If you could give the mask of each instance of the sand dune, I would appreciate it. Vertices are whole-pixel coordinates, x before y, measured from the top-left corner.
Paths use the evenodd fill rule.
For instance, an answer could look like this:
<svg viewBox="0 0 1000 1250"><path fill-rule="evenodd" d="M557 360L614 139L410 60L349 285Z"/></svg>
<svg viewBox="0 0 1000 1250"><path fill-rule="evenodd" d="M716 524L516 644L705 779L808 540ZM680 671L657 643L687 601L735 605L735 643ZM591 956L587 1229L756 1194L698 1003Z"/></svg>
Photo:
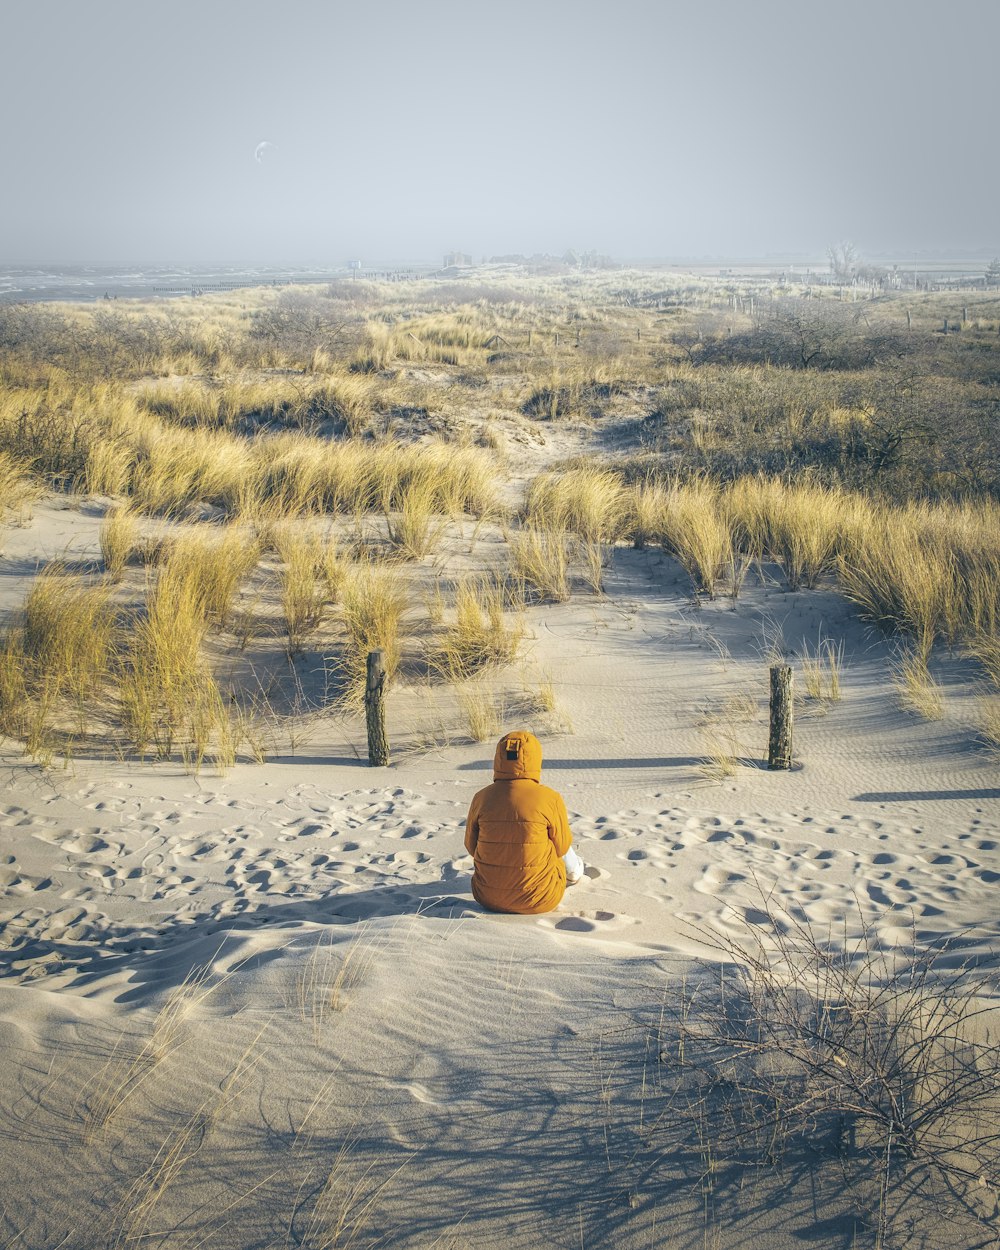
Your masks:
<svg viewBox="0 0 1000 1250"><path fill-rule="evenodd" d="M588 876L546 917L491 917L473 903L461 832L470 795L489 779L490 748L456 740L420 754L409 740L423 694L403 685L389 699L397 762L383 772L364 766L361 722L331 721L276 762L193 778L174 767L86 760L42 773L8 750L0 799L0 1078L8 1120L2 1151L2 1244L37 1246L622 1246L729 1244L849 1244L858 1224L825 1171L812 1192L759 1176L755 1198L725 1175L706 1198L701 1167L675 1141L656 1057L665 985L711 956L711 936L736 938L782 914L836 945L868 923L885 949L948 945L954 960L992 956L1000 927L1000 777L970 730L968 683L946 686L947 716L931 724L899 710L890 693L887 647L833 591L788 593L765 575L738 600L693 605L682 572L657 552L618 551L605 597L528 610L527 662L551 675L568 732L542 734L546 780L564 793ZM767 656L779 637L788 655L823 636L843 644L842 700L801 703L793 771L770 774L764 766ZM94 517L45 505L5 549L4 608L38 557L94 551ZM712 744L724 739L730 760L713 776Z"/></svg>

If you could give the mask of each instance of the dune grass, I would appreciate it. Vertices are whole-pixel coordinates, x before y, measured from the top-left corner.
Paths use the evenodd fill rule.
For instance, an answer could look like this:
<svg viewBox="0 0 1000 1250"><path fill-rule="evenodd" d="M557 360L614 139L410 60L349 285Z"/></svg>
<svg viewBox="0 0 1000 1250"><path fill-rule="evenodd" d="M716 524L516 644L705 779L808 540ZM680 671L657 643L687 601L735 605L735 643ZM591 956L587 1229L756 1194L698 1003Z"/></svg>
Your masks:
<svg viewBox="0 0 1000 1250"><path fill-rule="evenodd" d="M301 429L245 434L214 423L182 424L149 411L131 391L106 383L77 387L62 383L47 388L18 388L0 397L0 473L5 463L18 480L18 495L37 490L39 484L130 498L137 509L159 515L182 516L195 505L210 505L232 516L291 516L380 510L398 506L415 480L430 484L435 509L447 514L487 515L496 508L496 457L481 448L439 444L374 443L352 438L334 442Z"/></svg>
<svg viewBox="0 0 1000 1250"><path fill-rule="evenodd" d="M282 562L281 577L281 605L286 627L290 654L297 654L302 650L309 635L318 628L329 605L336 601L345 573L345 563L334 541L329 539L324 540L312 533L300 534L286 527L278 531L275 544Z"/></svg>
<svg viewBox="0 0 1000 1250"><path fill-rule="evenodd" d="M979 707L979 731L984 741L992 748L1000 750L1000 697L993 695L981 699Z"/></svg>
<svg viewBox="0 0 1000 1250"><path fill-rule="evenodd" d="M689 574L697 590L714 599L721 578L732 562L733 550L732 536L723 508L719 488L706 479L697 479L685 485L676 482L669 488L658 537L664 549L674 555Z"/></svg>
<svg viewBox="0 0 1000 1250"><path fill-rule="evenodd" d="M34 480L24 465L8 452L0 450L0 522L11 518L20 519L26 515L31 503L38 497L40 490L38 482Z"/></svg>
<svg viewBox="0 0 1000 1250"><path fill-rule="evenodd" d="M446 520L437 515L436 508L439 503L438 494L434 482L427 477L409 483L398 502L398 510L393 510L393 492L388 491L384 503L385 524L390 543L404 559L418 559L429 553L439 544Z"/></svg>
<svg viewBox="0 0 1000 1250"><path fill-rule="evenodd" d="M237 521L247 531L322 516L384 517L390 547L410 559L432 552L448 518L506 518L498 500L502 459L476 444L478 425L530 427L540 439L552 418L635 439L635 454L579 459L535 477L509 537L511 576L534 599L564 600L573 582L600 594L617 542L660 546L684 566L698 595L740 594L749 568L775 563L790 591L836 584L867 616L926 660L940 642L972 653L995 688L1000 684L1000 508L989 497L991 439L980 431L990 382L988 342L970 321L964 356L954 356L952 340L908 339L928 372L926 396L948 416L929 442L907 389L893 389L865 342L888 333L889 307L849 325L822 291L807 308L782 294L766 316L748 317L744 297L709 281L583 272L463 285L333 284L328 291L253 292L235 299L117 309L6 310L0 394L0 511L14 516L41 487L113 495L119 502L106 518L100 541L106 574L127 583L138 515ZM323 623L347 620L327 610L337 593L318 560L301 553L282 563L278 595L292 653ZM213 630L228 624L240 585L254 567L253 547L231 535L188 552ZM5 707L24 706L24 656L6 639L0 686ZM789 351L791 324L809 325L827 337L821 369ZM39 689L42 724L63 696ZM130 649L120 648L120 673L135 667ZM925 499L905 501L913 473ZM968 434L960 448L948 442L952 425ZM923 331L935 319L914 309Z"/></svg>
<svg viewBox="0 0 1000 1250"><path fill-rule="evenodd" d="M74 742L86 735L91 703L100 703L115 662L115 616L108 587L66 572L55 564L36 578L18 615L5 633L0 649L0 732L24 739L29 754L46 763L58 749L71 750Z"/></svg>
<svg viewBox="0 0 1000 1250"><path fill-rule="evenodd" d="M558 597L550 587L562 583L560 566L568 573L572 558L566 535L576 535L593 588L599 589L599 562L608 557L600 545L628 538L637 548L656 543L682 563L698 591L713 597L726 578L736 598L750 563L771 560L781 566L788 589L812 589L829 578L872 620L888 631L901 631L925 659L937 641L967 646L996 685L1000 664L995 640L1000 630L1000 507L994 503L911 502L902 506L809 481L794 484L757 475L723 485L702 476L664 481L649 477L625 488L613 470L576 468L537 476L529 487L526 506L527 526L509 540L515 569L547 597ZM552 559L559 534L566 554L562 559Z"/></svg>
<svg viewBox="0 0 1000 1250"><path fill-rule="evenodd" d="M839 702L841 698L841 679L843 668L843 643L837 644L830 639L820 639L813 651L807 646L802 647L801 664L804 690L809 697L820 703L828 703Z"/></svg>
<svg viewBox="0 0 1000 1250"><path fill-rule="evenodd" d="M128 506L119 505L109 509L101 526L99 537L101 556L105 571L115 581L120 580L129 561L138 550L139 528L138 518Z"/></svg>
<svg viewBox="0 0 1000 1250"><path fill-rule="evenodd" d="M330 660L331 666L342 684L344 704L350 707L359 707L363 701L368 653L377 650L382 650L387 680L391 681L398 670L401 656L401 620L409 605L409 599L397 572L391 568L361 564L350 566L345 573L341 594L342 618L346 639L342 652Z"/></svg>
<svg viewBox="0 0 1000 1250"><path fill-rule="evenodd" d="M569 571L571 558L571 541L567 533L529 525L508 534L511 577L520 588L521 598L535 597L543 601L562 602L570 597Z"/></svg>
<svg viewBox="0 0 1000 1250"><path fill-rule="evenodd" d="M508 703L503 691L481 676L456 684L456 690L459 704L464 716L469 738L478 743L492 740L502 732L508 713Z"/></svg>
<svg viewBox="0 0 1000 1250"><path fill-rule="evenodd" d="M928 670L927 657L920 650L904 650L891 665L893 685L901 706L927 720L940 720L944 715L944 700L940 685Z"/></svg>
<svg viewBox="0 0 1000 1250"><path fill-rule="evenodd" d="M193 575L199 564L187 559L188 552L182 551L179 557L171 556L157 573L147 597L146 612L134 622L123 647L119 696L121 721L131 749L143 757L151 748L157 759L170 759L176 750L195 772L212 749L220 769L232 763L235 756L230 719L220 690L201 649L209 629L208 598Z"/></svg>
<svg viewBox="0 0 1000 1250"><path fill-rule="evenodd" d="M530 484L525 509L527 524L555 532L562 531L575 533L586 541L605 543L613 541L620 535L627 515L629 496L618 475L609 470L598 468L578 468L560 474L546 473L535 477Z"/></svg>
<svg viewBox="0 0 1000 1250"><path fill-rule="evenodd" d="M226 527L218 535L193 532L175 540L168 546L166 558L161 567L161 580L164 585L175 583L194 597L198 609L207 621L225 625L230 619L234 600L242 582L257 566L261 553L258 538L237 528Z"/></svg>
<svg viewBox="0 0 1000 1250"><path fill-rule="evenodd" d="M523 624L519 618L521 603L501 578L482 576L470 576L460 579L455 590L454 620L445 627L443 635L431 653L431 667L451 680L463 680L483 668L507 665L515 659L524 633ZM508 618L511 611L519 614L512 624Z"/></svg>

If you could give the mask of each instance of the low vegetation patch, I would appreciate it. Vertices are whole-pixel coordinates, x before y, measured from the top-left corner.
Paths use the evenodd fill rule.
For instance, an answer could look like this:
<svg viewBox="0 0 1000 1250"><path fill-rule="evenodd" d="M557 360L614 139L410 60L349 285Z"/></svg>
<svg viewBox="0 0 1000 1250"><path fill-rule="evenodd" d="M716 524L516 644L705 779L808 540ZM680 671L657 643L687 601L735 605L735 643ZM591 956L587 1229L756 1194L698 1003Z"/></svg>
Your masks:
<svg viewBox="0 0 1000 1250"><path fill-rule="evenodd" d="M905 959L883 949L874 927L861 918L859 938L815 932L809 925L774 909L767 896L730 935L699 934L721 961L669 986L657 1038L664 1114L654 1131L665 1148L686 1139L716 1206L731 1172L757 1184L805 1171L820 1190L826 1173L880 1248L919 1228L926 1235L936 1220L950 1222L978 1242L983 1219L991 1220L1000 1183L1000 1131L997 1120L1000 1055L992 1041L997 1022L995 975L967 967L947 949L912 950Z"/></svg>

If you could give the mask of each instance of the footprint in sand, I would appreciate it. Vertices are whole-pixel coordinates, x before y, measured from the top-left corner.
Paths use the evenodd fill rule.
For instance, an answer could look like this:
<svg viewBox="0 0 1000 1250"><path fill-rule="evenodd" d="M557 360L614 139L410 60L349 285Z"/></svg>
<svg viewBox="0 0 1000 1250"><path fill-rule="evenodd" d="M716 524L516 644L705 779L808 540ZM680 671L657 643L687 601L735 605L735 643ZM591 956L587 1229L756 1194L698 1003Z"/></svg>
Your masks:
<svg viewBox="0 0 1000 1250"><path fill-rule="evenodd" d="M106 839L106 831L100 828L89 828L81 830L75 830L53 839L66 853L91 855L106 851L110 851L112 855L120 853L122 849L122 844L117 842L113 848Z"/></svg>
<svg viewBox="0 0 1000 1250"><path fill-rule="evenodd" d="M191 859L203 858L218 848L214 842L204 841L181 842L172 848L172 853L176 856Z"/></svg>
<svg viewBox="0 0 1000 1250"><path fill-rule="evenodd" d="M557 921L554 926L555 929L564 932L593 932L602 926L611 924L619 919L616 913L602 910L591 913L581 913L577 915L565 917Z"/></svg>
<svg viewBox="0 0 1000 1250"><path fill-rule="evenodd" d="M7 894L17 895L35 892L49 887L52 883L50 878L39 878L18 872L16 868L5 868L0 871L0 891Z"/></svg>
<svg viewBox="0 0 1000 1250"><path fill-rule="evenodd" d="M698 881L694 882L694 888L701 893L714 894L720 889L729 887L745 880L745 875L738 872L728 871L718 865L710 865L704 872Z"/></svg>

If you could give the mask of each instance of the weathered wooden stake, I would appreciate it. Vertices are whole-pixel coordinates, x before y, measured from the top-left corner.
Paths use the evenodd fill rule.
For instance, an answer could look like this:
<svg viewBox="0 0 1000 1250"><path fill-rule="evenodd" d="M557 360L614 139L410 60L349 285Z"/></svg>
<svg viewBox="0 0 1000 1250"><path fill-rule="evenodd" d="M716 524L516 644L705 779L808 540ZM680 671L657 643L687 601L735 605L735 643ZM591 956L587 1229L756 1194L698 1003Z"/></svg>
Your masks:
<svg viewBox="0 0 1000 1250"><path fill-rule="evenodd" d="M770 668L770 729L768 763L769 769L790 769L792 762L793 692L793 676L791 666L775 665Z"/></svg>
<svg viewBox="0 0 1000 1250"><path fill-rule="evenodd" d="M906 312L907 325L908 331L912 329L911 317L911 313L909 309L907 309Z"/></svg>
<svg viewBox="0 0 1000 1250"><path fill-rule="evenodd" d="M365 701L369 759L370 766L374 767L387 765L389 761L389 751L385 723L384 693L386 676L384 664L384 651L376 650L367 655Z"/></svg>

